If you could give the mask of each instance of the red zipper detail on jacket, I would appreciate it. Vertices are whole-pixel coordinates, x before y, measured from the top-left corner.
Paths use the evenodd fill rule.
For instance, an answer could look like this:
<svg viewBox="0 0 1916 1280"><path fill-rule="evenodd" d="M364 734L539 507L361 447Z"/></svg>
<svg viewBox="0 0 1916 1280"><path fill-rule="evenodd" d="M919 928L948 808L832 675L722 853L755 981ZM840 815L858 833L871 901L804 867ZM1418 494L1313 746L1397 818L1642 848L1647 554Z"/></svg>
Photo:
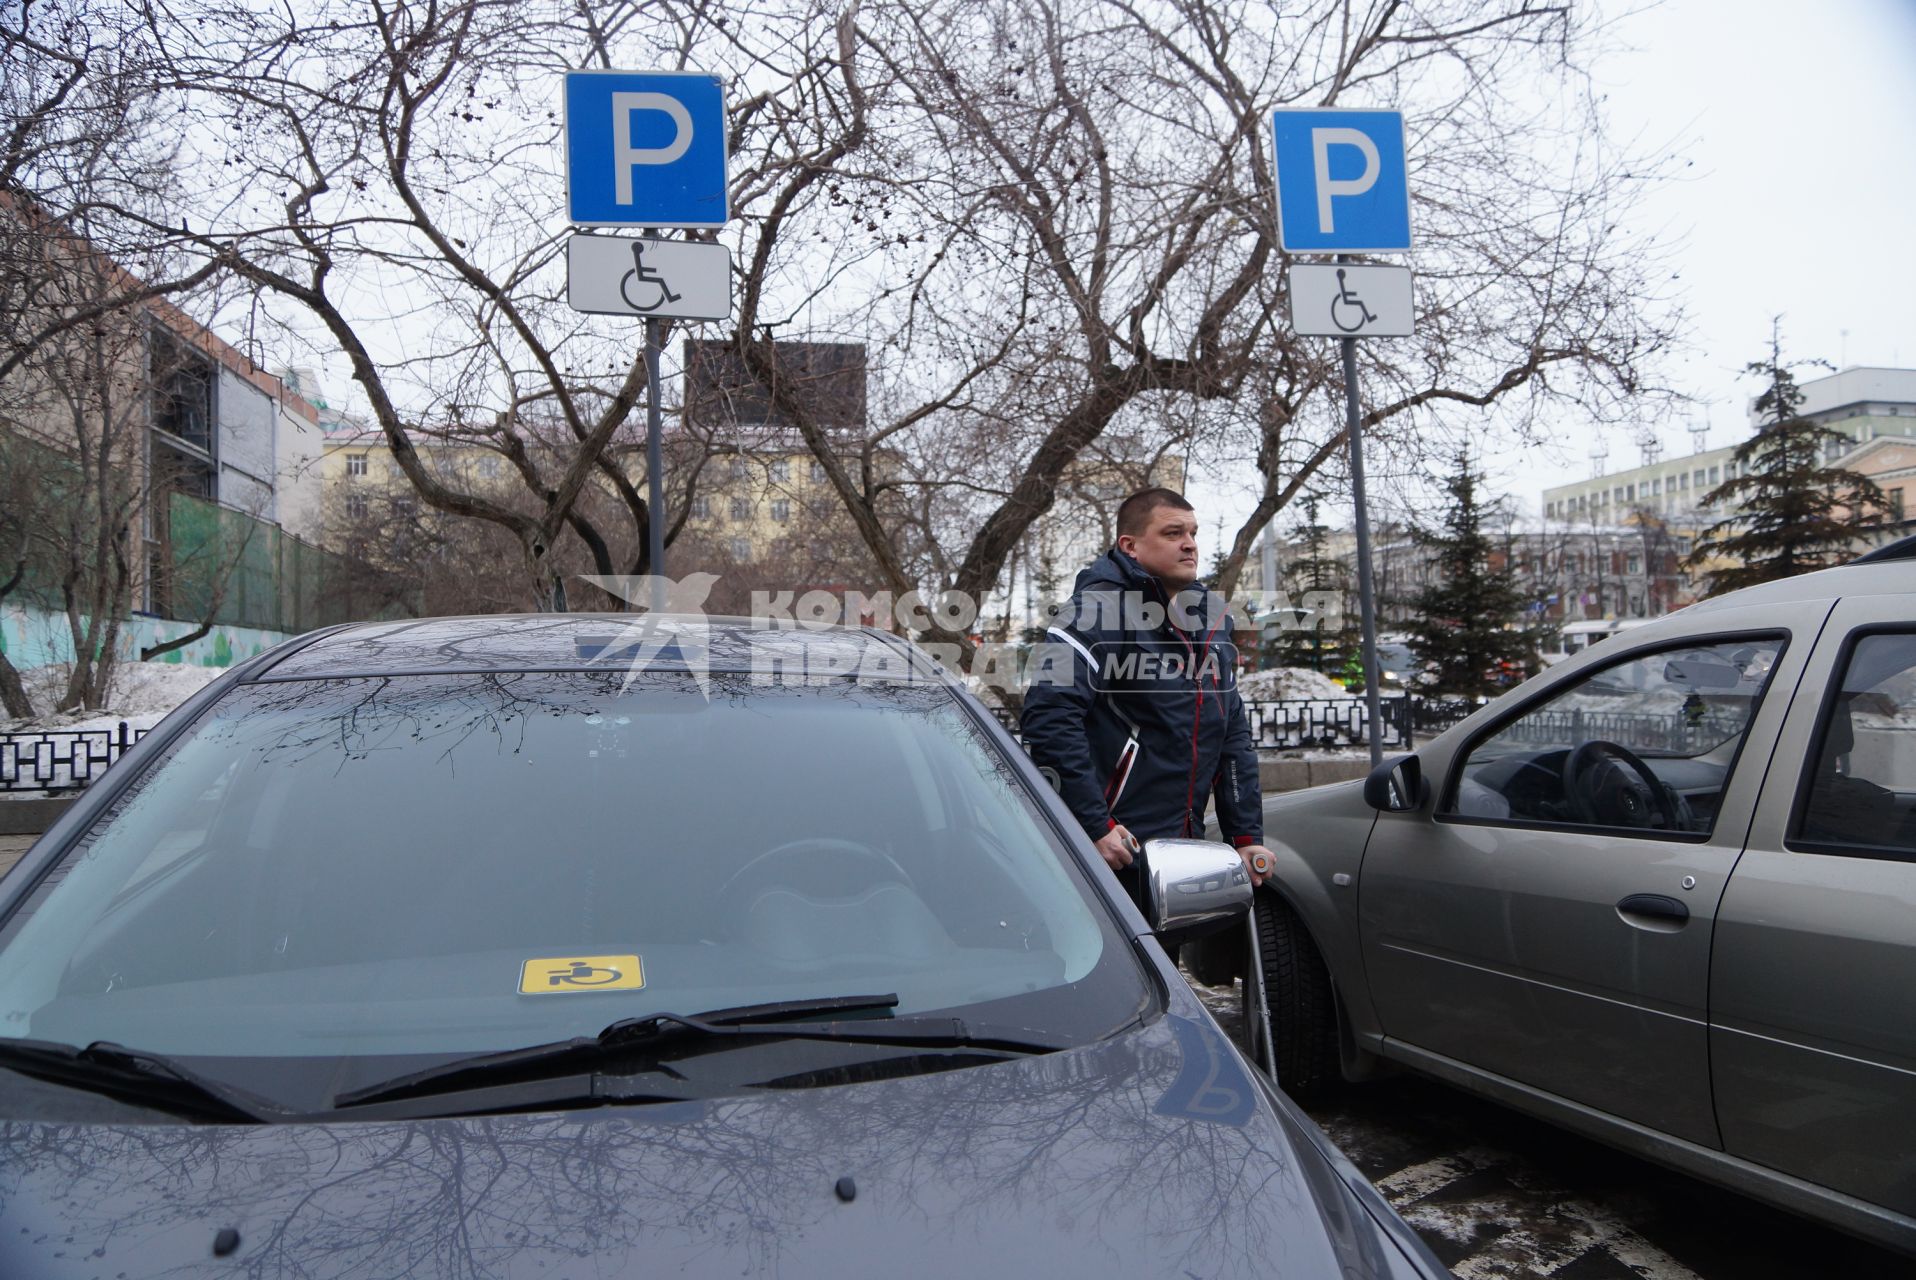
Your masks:
<svg viewBox="0 0 1916 1280"><path fill-rule="evenodd" d="M1191 760L1187 782L1186 810L1181 826L1181 834L1188 837L1192 834L1192 808L1195 792L1196 773L1199 761L1199 736L1204 696L1201 680L1194 669L1194 684L1197 695L1194 707L1194 717L1191 735ZM1167 615L1166 623L1186 648L1187 655L1195 669L1196 658L1189 639L1175 623L1170 622Z"/></svg>

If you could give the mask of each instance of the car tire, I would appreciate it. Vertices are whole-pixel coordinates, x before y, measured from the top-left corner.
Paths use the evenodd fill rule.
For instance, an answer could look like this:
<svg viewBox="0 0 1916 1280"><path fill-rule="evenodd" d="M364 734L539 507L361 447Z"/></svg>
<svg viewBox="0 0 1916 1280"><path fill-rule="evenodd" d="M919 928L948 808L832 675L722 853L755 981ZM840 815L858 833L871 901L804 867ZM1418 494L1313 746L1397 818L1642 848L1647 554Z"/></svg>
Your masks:
<svg viewBox="0 0 1916 1280"><path fill-rule="evenodd" d="M1263 984L1269 1016L1278 1084L1294 1101L1305 1102L1324 1098L1342 1082L1335 993L1322 958L1298 915L1277 893L1264 891L1255 893L1253 904L1262 963Z"/></svg>

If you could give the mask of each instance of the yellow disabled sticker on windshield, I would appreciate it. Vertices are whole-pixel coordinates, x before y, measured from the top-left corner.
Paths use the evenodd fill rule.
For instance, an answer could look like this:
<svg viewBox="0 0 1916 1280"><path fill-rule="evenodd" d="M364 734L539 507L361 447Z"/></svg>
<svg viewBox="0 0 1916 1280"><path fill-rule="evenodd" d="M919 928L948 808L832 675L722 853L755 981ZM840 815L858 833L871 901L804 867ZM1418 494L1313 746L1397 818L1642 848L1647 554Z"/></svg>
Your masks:
<svg viewBox="0 0 1916 1280"><path fill-rule="evenodd" d="M644 987L643 965L638 955L615 955L611 956L570 956L529 959L523 964L519 991L524 994L543 994L567 992L633 990Z"/></svg>

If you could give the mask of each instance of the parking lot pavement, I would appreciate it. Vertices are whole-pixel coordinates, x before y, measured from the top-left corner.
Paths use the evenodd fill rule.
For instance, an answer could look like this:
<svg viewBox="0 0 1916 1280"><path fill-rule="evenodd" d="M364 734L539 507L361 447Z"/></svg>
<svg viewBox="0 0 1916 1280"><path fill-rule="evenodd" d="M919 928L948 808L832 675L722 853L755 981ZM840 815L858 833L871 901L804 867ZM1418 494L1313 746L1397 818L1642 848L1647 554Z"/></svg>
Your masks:
<svg viewBox="0 0 1916 1280"><path fill-rule="evenodd" d="M1343 1090L1328 1103L1305 1108L1461 1280L1796 1280L1807 1277L1916 1278L1915 1262L1588 1140L1431 1080L1406 1074ZM1195 990L1234 1037L1241 1028L1236 989L1194 985Z"/></svg>

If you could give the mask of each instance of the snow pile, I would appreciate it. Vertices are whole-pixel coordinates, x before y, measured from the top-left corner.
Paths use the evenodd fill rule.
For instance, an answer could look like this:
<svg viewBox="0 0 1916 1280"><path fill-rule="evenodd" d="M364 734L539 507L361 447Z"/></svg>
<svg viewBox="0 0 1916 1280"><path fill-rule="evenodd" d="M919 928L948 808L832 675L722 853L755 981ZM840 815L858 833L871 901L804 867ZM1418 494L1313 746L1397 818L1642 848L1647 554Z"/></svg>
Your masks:
<svg viewBox="0 0 1916 1280"><path fill-rule="evenodd" d="M1241 696L1248 701L1310 699L1348 699L1353 696L1328 675L1306 668L1275 668L1239 676L1238 684Z"/></svg>
<svg viewBox="0 0 1916 1280"><path fill-rule="evenodd" d="M150 728L174 708L224 672L223 668L153 662L121 662L115 667L107 709L54 714L49 710L63 694L70 668L59 662L21 673L32 704L43 713L32 719L0 721L0 732L29 732L36 730L115 729L122 720L132 729Z"/></svg>

